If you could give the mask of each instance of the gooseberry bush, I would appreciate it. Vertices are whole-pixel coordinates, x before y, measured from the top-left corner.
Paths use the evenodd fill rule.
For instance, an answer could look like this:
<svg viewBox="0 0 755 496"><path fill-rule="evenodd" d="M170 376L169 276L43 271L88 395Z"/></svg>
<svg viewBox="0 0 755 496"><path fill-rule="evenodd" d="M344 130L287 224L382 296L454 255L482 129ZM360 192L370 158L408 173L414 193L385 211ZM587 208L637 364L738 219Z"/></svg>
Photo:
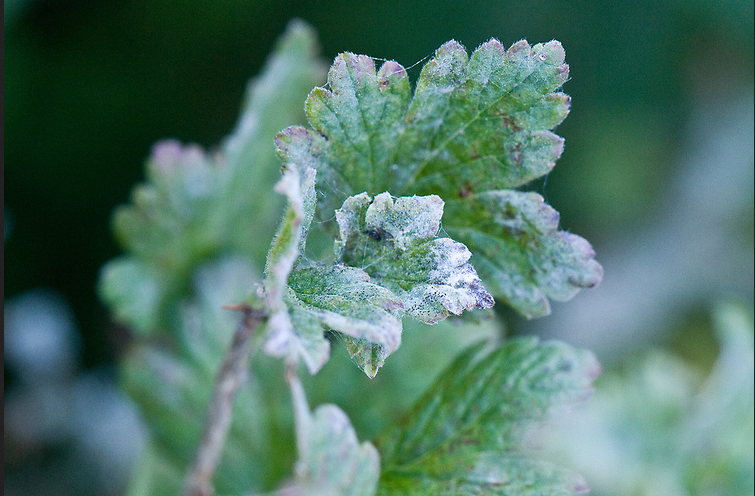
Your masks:
<svg viewBox="0 0 755 496"><path fill-rule="evenodd" d="M455 40L443 44L423 67L413 87L402 65L345 52L336 57L323 83L324 67L317 56L313 31L301 22L292 22L259 77L251 81L237 129L215 151L167 140L156 144L147 163L147 181L134 190L131 204L116 210L114 229L127 254L105 265L99 291L117 319L134 332L134 342L121 367L123 385L140 409L150 432L149 446L133 476L129 494L400 495L404 494L569 495L588 491L582 477L539 456L528 435L553 415L586 398L601 368L592 354L560 342L541 342L533 337L505 338L490 307L506 304L529 319L549 314L549 300L563 301L600 282L602 271L587 240L559 229L559 214L526 186L549 172L563 150L563 139L550 131L567 116L571 100L559 90L569 77L563 47L556 41L532 45L523 40L506 49L494 38L470 53ZM308 126L284 126L300 121L303 97ZM341 400L310 409L312 398Z"/></svg>

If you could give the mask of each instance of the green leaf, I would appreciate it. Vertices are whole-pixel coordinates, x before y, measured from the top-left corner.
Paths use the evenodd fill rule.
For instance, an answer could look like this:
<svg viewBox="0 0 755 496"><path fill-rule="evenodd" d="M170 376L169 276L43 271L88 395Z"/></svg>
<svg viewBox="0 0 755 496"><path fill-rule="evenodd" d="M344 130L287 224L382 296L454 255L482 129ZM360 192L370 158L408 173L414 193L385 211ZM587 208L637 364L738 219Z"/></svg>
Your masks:
<svg viewBox="0 0 755 496"><path fill-rule="evenodd" d="M288 208L270 248L265 271L267 276L264 283L265 297L265 306L270 315L265 329L266 337L263 348L266 353L278 357L284 357L289 364L296 364L302 358L312 374L326 362L329 355L329 345L316 319L303 313L297 309L288 309L293 303L288 290L289 277L300 256L306 241L306 236L315 208L315 170L309 168L302 172L288 167L276 187L276 191L287 196L289 201Z"/></svg>
<svg viewBox="0 0 755 496"><path fill-rule="evenodd" d="M378 452L370 442L359 443L355 432L344 412L334 405L323 405L317 408L314 413L310 412L303 389L298 379L294 378L291 382L296 424L297 445L299 453L299 459L295 466L295 486L283 489L282 494L303 494L315 496L369 496L375 494L380 470Z"/></svg>
<svg viewBox="0 0 755 496"><path fill-rule="evenodd" d="M283 126L302 119L301 100L312 86L320 81L324 70L316 56L315 34L311 28L298 21L290 24L260 76L249 83L245 105L236 129L218 152L209 153L194 145L183 145L176 141L163 141L155 145L146 165L147 181L133 190L131 204L117 208L113 220L116 236L129 255L103 270L99 290L102 297L114 310L119 319L136 330L145 333L168 328L178 303L190 290L192 273L205 262L228 255L250 257L261 269L267 247L259 239L270 239L275 231L275 223L283 202L271 191L279 176L279 164L270 138ZM151 289L152 303L142 306L128 303L126 296L133 290L140 278Z"/></svg>
<svg viewBox="0 0 755 496"><path fill-rule="evenodd" d="M560 234L563 242L549 243L550 254L537 253L539 246L528 242L527 235L511 234L506 225L490 222L480 226L470 214L483 204L493 209L488 214L496 218L506 215L519 216L534 224L551 222L553 211L506 212L501 202L490 202L482 195L519 187L549 172L563 150L563 140L550 131L566 117L570 103L567 95L555 91L569 78L561 45L557 41L531 46L525 41L518 42L507 51L493 38L468 56L464 47L454 41L442 45L423 69L412 97L406 71L394 61L385 62L378 71L372 58L345 52L336 58L329 72L327 87L313 89L306 102L306 112L312 128L290 127L277 136L278 152L284 163L304 163L318 170L320 217L326 221L346 198L365 191L370 197L386 191L399 196L439 194L445 201L461 203L448 211L443 225L454 226L475 257L485 257L499 248L478 240L489 237L494 245L521 246L504 272L484 263L479 270L482 281L526 317L548 313L547 297L565 298L600 281L601 271L586 241L572 234ZM550 263L559 275L545 282L550 286L536 294L543 277L531 275L543 270ZM529 217L531 213L550 216L542 219ZM523 202L513 201L508 205L516 209ZM505 258L506 251L499 252L497 259Z"/></svg>
<svg viewBox="0 0 755 496"><path fill-rule="evenodd" d="M330 329L346 335L347 343L361 341L367 342L380 349L383 359L398 348L401 340L402 323L398 311L402 306L401 302L391 291L370 282L370 277L362 270L341 265L327 267L311 267L293 272L289 280L289 289L286 300L293 327L297 333L305 334L312 339L317 336L327 345L323 332ZM354 356L356 364L369 376L373 378L379 367L369 356ZM311 373L317 372L327 359L326 353L320 361L305 361Z"/></svg>
<svg viewBox="0 0 755 496"><path fill-rule="evenodd" d="M390 428L377 439L383 462L379 494L467 494L566 495L584 492L587 487L580 476L537 459L522 448L525 435L554 414L592 394L591 382L601 370L595 357L587 351L577 350L558 342L540 343L533 338L512 340L484 356L480 356L482 345L473 346L457 358L400 424Z"/></svg>
<svg viewBox="0 0 755 496"><path fill-rule="evenodd" d="M335 215L341 231L334 247L338 260L352 266L362 267L375 283L387 288L399 296L407 313L420 321L431 324L444 319L451 313L459 315L465 310L492 307L493 299L482 286L475 270L467 261L471 254L465 246L448 238L436 238L443 213L443 201L437 196L391 198L389 193L381 193L373 199L363 193L348 199Z"/></svg>
<svg viewBox="0 0 755 496"><path fill-rule="evenodd" d="M551 313L548 298L559 301L571 299L581 288L595 286L602 278L602 267L594 259L594 252L589 243L579 236L558 230L559 214L537 194L505 190L487 192L448 202L444 228L450 235L466 244L475 255L474 263L489 290L528 318L543 316Z"/></svg>

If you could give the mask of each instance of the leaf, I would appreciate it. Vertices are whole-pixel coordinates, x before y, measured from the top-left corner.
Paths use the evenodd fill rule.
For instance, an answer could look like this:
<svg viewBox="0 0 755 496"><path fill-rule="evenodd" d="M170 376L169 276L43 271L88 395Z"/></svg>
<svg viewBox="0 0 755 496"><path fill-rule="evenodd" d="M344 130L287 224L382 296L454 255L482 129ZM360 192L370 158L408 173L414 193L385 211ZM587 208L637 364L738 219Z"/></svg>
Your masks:
<svg viewBox="0 0 755 496"><path fill-rule="evenodd" d="M263 347L264 351L270 355L278 357L284 357L289 364L296 364L301 358L313 374L326 362L329 355L329 344L325 338L316 318L304 314L296 308L289 310L292 303L288 288L290 274L298 260L306 240L306 236L315 208L315 170L310 168L302 172L288 167L276 187L276 191L287 196L289 201L288 208L270 248L265 269L266 277L264 282L265 296L265 307L270 314L264 331L267 335Z"/></svg>
<svg viewBox="0 0 755 496"><path fill-rule="evenodd" d="M354 430L345 414L336 405L323 405L317 408L314 413L310 412L302 385L296 377L290 380L294 405L299 459L295 466L295 485L283 489L277 494L290 496L297 495L320 496L369 496L375 493L380 470L378 452L370 442L359 443Z"/></svg>
<svg viewBox="0 0 755 496"><path fill-rule="evenodd" d="M217 152L209 153L194 145L185 145L173 140L156 143L146 163L147 181L134 189L130 205L118 207L112 219L118 241L130 254L114 263L116 268L106 265L99 282L99 292L121 321L138 331L147 333L169 328L178 302L190 291L192 273L203 263L224 256L244 256L254 259L261 269L267 246L257 240L272 238L277 215L269 215L282 208L282 202L271 191L279 176L279 167L270 138L284 125L301 119L301 100L312 86L320 81L323 69L315 55L316 44L313 30L299 21L290 24L260 76L249 83L245 106L235 131ZM150 304L144 306L131 304L127 297L141 278L152 290Z"/></svg>
<svg viewBox="0 0 755 496"><path fill-rule="evenodd" d="M362 266L374 282L389 289L399 296L407 313L420 321L431 324L444 319L451 313L459 315L465 310L492 307L493 299L482 286L475 270L467 261L471 254L464 245L447 238L436 238L443 213L443 201L437 196L391 198L389 193L381 193L373 199L363 193L346 200L342 208L335 213L341 233L334 246L338 260L352 266Z"/></svg>
<svg viewBox="0 0 755 496"><path fill-rule="evenodd" d="M595 285L602 275L587 242L575 235L563 234L564 242L550 244L552 254L537 254L538 247L494 221L480 226L469 213L483 203L493 209L489 214L495 218L505 214L500 202L487 202L481 195L519 187L550 171L563 150L563 140L550 131L568 115L569 97L556 91L569 77L563 49L557 41L532 46L521 40L507 51L493 38L468 56L463 46L453 40L443 45L423 69L412 97L405 69L392 60L384 63L378 71L372 58L345 52L337 57L329 70L327 87L312 90L305 105L311 128L291 127L279 133L276 141L280 158L286 163L303 162L319 171L320 217L327 220L346 198L365 191L370 197L386 191L399 196L437 194L447 202L460 202L460 206L448 210L444 223L465 234L464 242L477 260L491 250L487 244L466 243L476 237L489 238L499 244L519 243L518 260L501 273L484 264L479 273L492 290L524 315L537 316L548 312L547 296L560 297L574 294L578 288ZM531 273L540 271L539 259L548 259L565 278L546 282L552 286L538 294ZM535 223L550 222L552 209L546 212L531 209L520 215ZM550 215L548 219L528 218L530 213ZM522 201L513 201L510 205L518 208ZM578 259L564 267L559 264ZM515 297L518 292L529 297Z"/></svg>
<svg viewBox="0 0 755 496"><path fill-rule="evenodd" d="M303 173L288 167L276 190L289 197L289 207L273 242L267 260L265 285L266 305L270 313L266 331L268 335L263 348L270 355L285 358L292 365L302 359L311 374L315 374L329 358L329 344L324 335L325 330L338 331L357 340L365 340L381 349L385 357L397 349L401 339L401 319L395 311L403 306L401 301L388 290L371 283L369 275L361 270L341 265L303 268L292 272L303 252L307 234L315 209L315 171L309 168ZM371 378L378 369L365 358L357 357L356 362Z"/></svg>
<svg viewBox="0 0 755 496"><path fill-rule="evenodd" d="M362 270L341 265L327 267L314 267L298 270L290 275L287 302L294 329L299 333L306 333L310 336L316 335L326 343L323 334L324 330L334 330L346 335L347 343L366 342L380 350L382 360L397 349L400 343L402 326L400 316L397 311L403 306L401 302L391 291L370 282L370 277ZM356 364L372 379L380 365L368 355L354 356ZM324 361L306 364L313 375L322 366Z"/></svg>
<svg viewBox="0 0 755 496"><path fill-rule="evenodd" d="M565 301L573 297L581 288L595 286L602 278L602 267L594 259L594 251L588 242L576 235L558 230L559 214L544 202L539 194L505 190L487 192L447 202L448 221L444 221L444 228L451 236L465 243L475 255L475 265L490 291L501 298L529 319L550 314L549 298L559 301Z"/></svg>
<svg viewBox="0 0 755 496"><path fill-rule="evenodd" d="M400 424L389 428L376 440L384 463L379 494L467 494L566 495L584 492L587 486L580 476L532 457L522 446L527 433L550 418L556 411L591 395L591 383L600 369L595 357L587 351L577 350L558 342L538 343L537 339L513 339L485 356L480 356L482 345L473 346L457 358Z"/></svg>

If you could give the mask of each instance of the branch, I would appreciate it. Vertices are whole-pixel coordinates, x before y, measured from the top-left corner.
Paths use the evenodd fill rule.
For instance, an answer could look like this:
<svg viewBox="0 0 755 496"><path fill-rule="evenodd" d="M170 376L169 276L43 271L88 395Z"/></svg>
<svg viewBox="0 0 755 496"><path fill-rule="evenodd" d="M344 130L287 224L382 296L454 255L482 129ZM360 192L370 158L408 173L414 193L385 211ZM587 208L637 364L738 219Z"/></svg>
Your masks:
<svg viewBox="0 0 755 496"><path fill-rule="evenodd" d="M244 315L234 335L229 349L217 375L200 444L197 449L195 459L186 476L185 483L184 496L212 496L214 492L211 483L229 430L233 405L237 392L246 378L247 362L252 351L251 340L259 323L267 319L267 314L263 311L253 309L247 305L237 305L223 308L243 311Z"/></svg>

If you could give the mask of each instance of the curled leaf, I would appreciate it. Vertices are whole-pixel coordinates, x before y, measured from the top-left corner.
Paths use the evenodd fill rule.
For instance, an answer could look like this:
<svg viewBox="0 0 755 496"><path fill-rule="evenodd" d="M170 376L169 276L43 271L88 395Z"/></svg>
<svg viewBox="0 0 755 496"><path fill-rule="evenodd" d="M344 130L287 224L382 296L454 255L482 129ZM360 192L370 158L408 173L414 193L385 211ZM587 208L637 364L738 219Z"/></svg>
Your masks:
<svg viewBox="0 0 755 496"><path fill-rule="evenodd" d="M329 345L316 321L295 310L290 310L290 300L288 287L290 274L298 260L306 240L307 233L315 208L315 170L310 168L303 171L293 168L287 168L275 191L288 196L289 206L269 251L265 272L265 305L269 313L266 331L268 335L263 347L264 351L272 356L285 357L289 363L296 364L300 358L304 361L311 373L315 373L327 360L329 353ZM296 318L295 326L292 317Z"/></svg>
<svg viewBox="0 0 755 496"><path fill-rule="evenodd" d="M465 310L492 307L493 299L483 287L473 267L467 262L472 254L464 245L449 238L437 238L444 202L436 195L393 198L389 193L381 193L373 199L364 193L348 199L335 215L341 230L335 245L336 254L339 260L353 266L362 267L374 282L389 289L399 296L407 313L422 322L433 323L444 319L451 313L458 315Z"/></svg>

